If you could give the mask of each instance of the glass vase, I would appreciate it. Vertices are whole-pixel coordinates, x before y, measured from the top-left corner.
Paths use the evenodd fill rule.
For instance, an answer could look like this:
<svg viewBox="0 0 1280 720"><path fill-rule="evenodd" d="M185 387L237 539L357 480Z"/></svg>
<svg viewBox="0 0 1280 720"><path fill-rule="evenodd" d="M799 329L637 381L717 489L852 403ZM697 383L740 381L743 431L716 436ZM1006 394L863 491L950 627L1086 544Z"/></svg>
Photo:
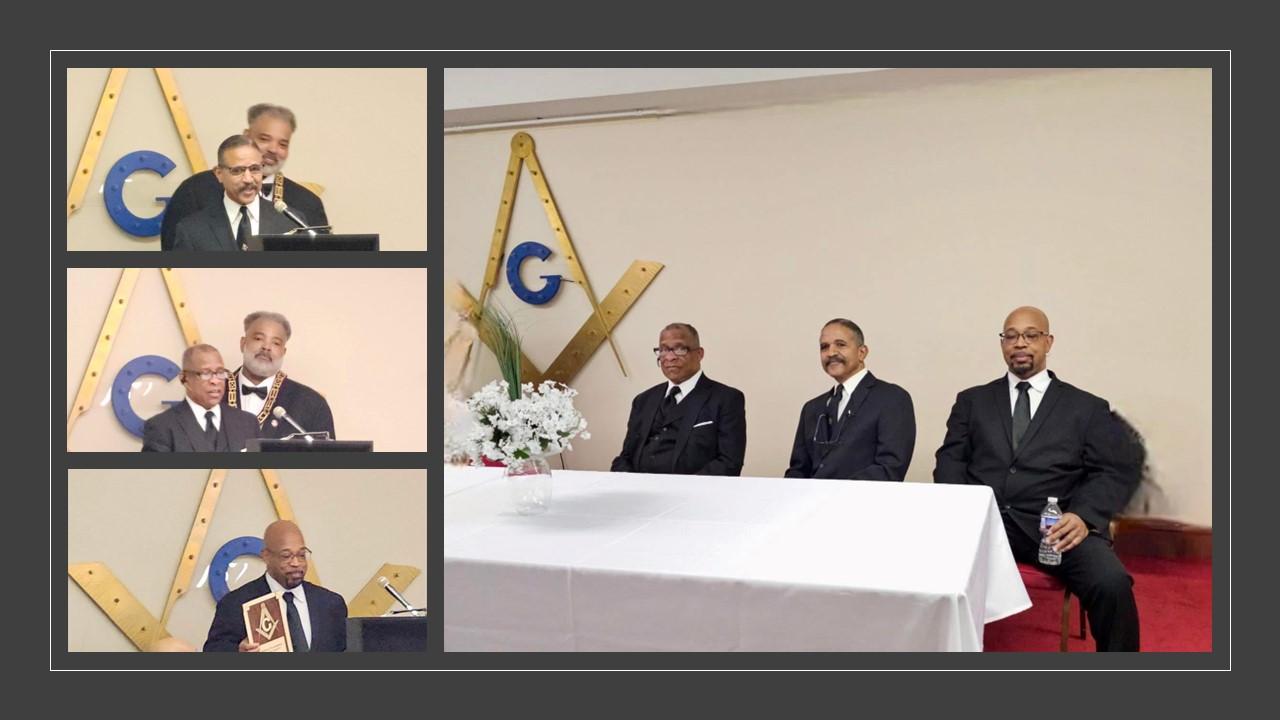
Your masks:
<svg viewBox="0 0 1280 720"><path fill-rule="evenodd" d="M546 459L540 455L527 459L513 459L506 466L504 474L514 509L519 515L534 515L546 512L549 508L552 498L552 476L550 466Z"/></svg>

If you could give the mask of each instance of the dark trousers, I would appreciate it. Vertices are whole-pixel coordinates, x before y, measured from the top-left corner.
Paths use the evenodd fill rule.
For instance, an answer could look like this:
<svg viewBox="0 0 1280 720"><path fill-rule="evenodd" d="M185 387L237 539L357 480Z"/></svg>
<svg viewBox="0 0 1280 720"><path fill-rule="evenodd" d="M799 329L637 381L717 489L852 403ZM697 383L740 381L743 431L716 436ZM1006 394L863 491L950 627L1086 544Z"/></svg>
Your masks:
<svg viewBox="0 0 1280 720"><path fill-rule="evenodd" d="M1062 554L1062 563L1056 567L1038 563L1039 541L1030 537L1005 516L1004 524L1015 559L1019 562L1031 564L1059 578L1072 593L1077 596L1085 609L1098 651L1139 651L1139 623L1132 579L1116 555L1110 542L1092 533L1080 544Z"/></svg>

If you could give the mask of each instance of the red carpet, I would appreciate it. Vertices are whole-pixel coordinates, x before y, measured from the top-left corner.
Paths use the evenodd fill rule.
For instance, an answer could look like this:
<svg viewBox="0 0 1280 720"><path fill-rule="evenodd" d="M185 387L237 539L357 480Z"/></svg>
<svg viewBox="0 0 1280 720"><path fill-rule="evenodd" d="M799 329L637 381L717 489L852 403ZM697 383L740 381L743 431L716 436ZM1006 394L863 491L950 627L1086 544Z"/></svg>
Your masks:
<svg viewBox="0 0 1280 720"><path fill-rule="evenodd" d="M1146 652L1208 652L1212 650L1212 605L1211 562L1196 560L1173 560L1143 557L1121 557L1133 578L1141 628L1141 651ZM1060 634L1061 593L1031 589L1029 593L1034 607L1009 618L986 626L984 648L991 652L1057 652ZM1073 633L1068 645L1071 652L1093 651L1095 647L1091 634L1083 641L1078 636L1079 608L1073 597L1071 626Z"/></svg>

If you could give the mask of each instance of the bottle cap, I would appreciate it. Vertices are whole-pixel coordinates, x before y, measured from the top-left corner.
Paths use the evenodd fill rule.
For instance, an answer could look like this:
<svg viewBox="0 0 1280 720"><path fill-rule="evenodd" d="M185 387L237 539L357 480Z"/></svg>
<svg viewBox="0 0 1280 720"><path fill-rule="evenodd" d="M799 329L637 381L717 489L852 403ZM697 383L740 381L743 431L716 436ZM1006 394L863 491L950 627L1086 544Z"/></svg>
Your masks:
<svg viewBox="0 0 1280 720"><path fill-rule="evenodd" d="M1052 503L1056 503L1058 499L1059 498L1053 497L1048 497L1048 502Z"/></svg>

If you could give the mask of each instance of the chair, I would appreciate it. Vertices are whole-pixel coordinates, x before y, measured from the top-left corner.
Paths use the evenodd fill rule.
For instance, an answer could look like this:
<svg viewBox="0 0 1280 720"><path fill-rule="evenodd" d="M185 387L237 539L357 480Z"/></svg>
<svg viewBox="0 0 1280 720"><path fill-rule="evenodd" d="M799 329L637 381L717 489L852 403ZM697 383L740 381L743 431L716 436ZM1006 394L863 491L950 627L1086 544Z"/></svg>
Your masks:
<svg viewBox="0 0 1280 720"><path fill-rule="evenodd" d="M1024 584L1028 590L1035 589L1063 592L1063 606L1061 616L1061 635L1059 652L1068 652L1068 638L1070 634L1070 604L1072 595L1062 582L1055 577L1041 570L1035 565L1018 562L1017 565ZM1083 640L1086 636L1086 614L1082 602L1076 599L1080 607L1079 638ZM1113 543L1121 528L1119 519L1111 518L1108 528Z"/></svg>
<svg viewBox="0 0 1280 720"><path fill-rule="evenodd" d="M1024 584L1028 590L1042 590L1054 592L1059 591L1063 592L1063 603L1061 615L1061 634L1059 652L1068 652L1068 638L1070 634L1070 611L1072 594L1059 579L1033 565L1024 563L1016 563ZM1086 639L1086 619L1083 604L1077 601L1080 607L1079 639Z"/></svg>

